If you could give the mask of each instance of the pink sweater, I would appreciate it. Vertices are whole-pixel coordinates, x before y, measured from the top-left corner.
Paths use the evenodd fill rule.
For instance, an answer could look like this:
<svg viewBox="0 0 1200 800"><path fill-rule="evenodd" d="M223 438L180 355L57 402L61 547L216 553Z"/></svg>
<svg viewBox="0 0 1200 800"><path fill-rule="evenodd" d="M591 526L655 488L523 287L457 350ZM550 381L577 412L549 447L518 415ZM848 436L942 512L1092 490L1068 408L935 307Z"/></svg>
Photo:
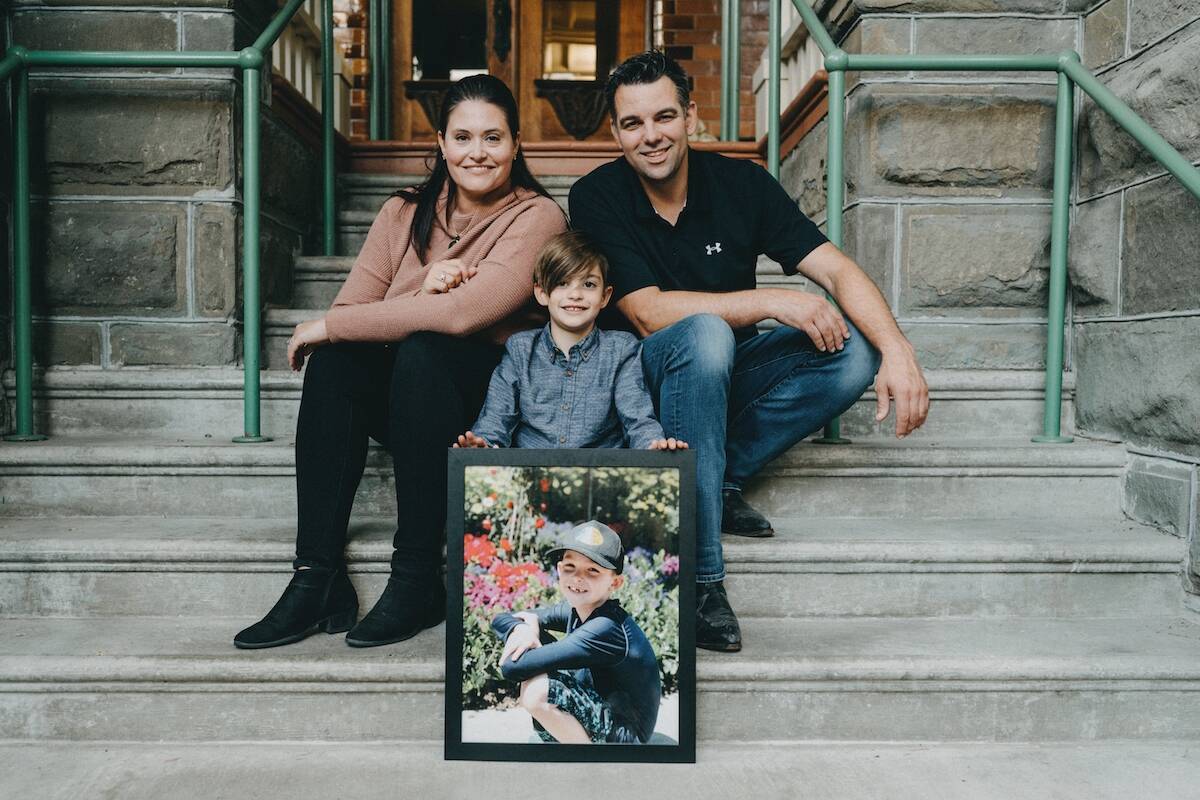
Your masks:
<svg viewBox="0 0 1200 800"><path fill-rule="evenodd" d="M452 234L447 231L444 210L439 209L423 263L409 239L416 204L395 196L387 201L377 216L350 273L326 315L326 328L331 341L395 342L421 330L465 337L477 333L496 343L503 343L511 333L541 325L545 315L532 300L532 275L536 257L546 241L566 228L564 215L554 200L520 188L472 215L454 214L449 226L462 238L451 246ZM455 258L478 267L478 274L462 285L440 295L422 293L421 286L433 262Z"/></svg>

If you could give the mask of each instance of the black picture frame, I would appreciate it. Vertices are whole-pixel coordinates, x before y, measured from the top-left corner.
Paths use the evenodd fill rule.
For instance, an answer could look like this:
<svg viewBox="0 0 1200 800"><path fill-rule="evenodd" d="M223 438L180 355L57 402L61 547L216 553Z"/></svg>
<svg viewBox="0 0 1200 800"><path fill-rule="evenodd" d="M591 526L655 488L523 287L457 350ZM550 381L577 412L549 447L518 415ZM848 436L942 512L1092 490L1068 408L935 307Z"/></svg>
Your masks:
<svg viewBox="0 0 1200 800"><path fill-rule="evenodd" d="M448 468L446 669L445 674L445 758L449 760L579 762L695 763L696 738L695 616L695 453L688 451L656 451L619 449L553 450L497 449L451 449ZM677 548L678 648L674 692L677 696L677 735L663 742L658 734L648 743L618 744L548 744L537 741L531 725L528 731L533 741L463 741L466 690L464 684L464 613L468 602L464 567L468 519L467 477L469 470L510 468L584 469L607 468L625 468L656 471L678 470L678 522L673 541ZM588 508L593 509L589 478ZM483 538L472 536L472 547ZM562 525L585 520L561 520Z"/></svg>

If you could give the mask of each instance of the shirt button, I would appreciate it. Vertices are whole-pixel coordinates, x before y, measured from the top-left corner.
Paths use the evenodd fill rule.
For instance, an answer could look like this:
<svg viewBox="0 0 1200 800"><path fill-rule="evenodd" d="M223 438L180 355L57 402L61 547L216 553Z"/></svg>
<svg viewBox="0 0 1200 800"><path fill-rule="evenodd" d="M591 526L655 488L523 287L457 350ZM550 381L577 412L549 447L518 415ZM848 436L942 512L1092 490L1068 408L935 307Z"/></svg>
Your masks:
<svg viewBox="0 0 1200 800"><path fill-rule="evenodd" d="M565 411L570 409L570 405L566 403L562 404L561 408Z"/></svg>
<svg viewBox="0 0 1200 800"><path fill-rule="evenodd" d="M572 370L568 369L565 374L567 378L573 377L573 373L574 374Z"/></svg>
<svg viewBox="0 0 1200 800"><path fill-rule="evenodd" d="M559 442L561 443L565 443L566 441L566 437L564 436L560 436L559 438Z"/></svg>

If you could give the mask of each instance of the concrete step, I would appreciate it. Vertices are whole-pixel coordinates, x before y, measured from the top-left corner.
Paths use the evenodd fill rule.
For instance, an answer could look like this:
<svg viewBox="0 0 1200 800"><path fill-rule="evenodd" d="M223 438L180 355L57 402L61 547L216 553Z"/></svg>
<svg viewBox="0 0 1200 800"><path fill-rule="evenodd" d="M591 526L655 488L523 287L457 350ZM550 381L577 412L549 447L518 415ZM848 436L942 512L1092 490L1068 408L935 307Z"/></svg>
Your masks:
<svg viewBox="0 0 1200 800"><path fill-rule="evenodd" d="M1179 571L1185 547L1181 540L1132 523L1107 519L993 520L866 520L813 518L775 520L777 536L767 541L725 536L729 595L739 614L755 617L850 616L1034 617L1152 615L1180 607ZM233 616L269 610L289 579L295 532L293 519L164 518L158 517L47 517L0 519L0 608L9 616ZM364 612L381 593L389 570L395 520L355 518L347 557Z"/></svg>
<svg viewBox="0 0 1200 800"><path fill-rule="evenodd" d="M240 370L224 368L158 369L127 368L115 370L61 367L38 372L34 385L36 428L53 436L126 431L131 434L228 438L241 432L243 375ZM1040 371L930 370L925 374L931 390L931 412L924 428L913 435L915 440L982 436L1029 436L1041 430L1044 376ZM263 429L275 437L290 436L294 431L303 376L280 368L261 373ZM857 439L894 436L894 414L882 424L875 423L875 394L870 390L843 418L843 434ZM1063 412L1064 430L1072 429L1074 373L1066 373ZM15 399L15 386L10 372L3 382L10 404Z"/></svg>
<svg viewBox="0 0 1200 800"><path fill-rule="evenodd" d="M698 734L701 741L1003 741L1200 740L1200 625L1183 617L1136 617L1056 620L835 619L743 619L745 649L739 654L698 653ZM148 618L100 619L7 618L0 644L0 739L167 740L441 741L443 730L443 625L398 645L361 651L346 647L340 636L318 635L295 645L264 651L235 651L229 639L250 617L195 620Z"/></svg>
<svg viewBox="0 0 1200 800"><path fill-rule="evenodd" d="M0 785L3 796L72 800L82 797L119 797L123 800L213 800L231 798L349 797L358 800L393 800L397 796L437 800L486 797L492 800L559 800L566 780L575 800L607 800L637 786L638 798L759 798L767 800L894 800L898 798L969 798L973 800L1011 800L1015 797L1054 798L1058 800L1126 800L1139 797L1189 797L1200 782L1200 766L1194 741L1000 744L773 743L702 743L694 765L513 763L444 762L441 744L412 742L291 744L281 743L125 743L45 742L0 744Z"/></svg>
<svg viewBox="0 0 1200 800"><path fill-rule="evenodd" d="M880 438L842 447L802 443L771 464L747 488L748 499L772 516L826 516L941 519L964 518L1100 517L1118 515L1126 454L1123 446L1080 441L1067 445L1033 445L1024 440L889 441ZM90 516L167 514L175 516L290 517L295 514L293 445L289 438L258 445L232 444L224 438L131 439L124 435L63 436L32 443L8 443L0 448L0 516ZM395 513L390 457L378 447L371 450L355 504L357 514L386 516Z"/></svg>

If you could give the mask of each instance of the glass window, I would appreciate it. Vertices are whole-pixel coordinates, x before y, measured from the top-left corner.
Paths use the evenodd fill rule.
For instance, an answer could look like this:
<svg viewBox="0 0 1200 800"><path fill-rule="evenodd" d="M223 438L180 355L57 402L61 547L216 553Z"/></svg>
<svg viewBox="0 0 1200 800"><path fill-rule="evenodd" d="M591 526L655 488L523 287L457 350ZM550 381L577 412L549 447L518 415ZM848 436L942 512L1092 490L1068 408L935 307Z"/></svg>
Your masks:
<svg viewBox="0 0 1200 800"><path fill-rule="evenodd" d="M594 80L597 76L597 0L545 0L543 8L543 79Z"/></svg>
<svg viewBox="0 0 1200 800"><path fill-rule="evenodd" d="M413 31L414 79L448 79L472 72L486 71L488 66L486 42L487 28L487 0L413 0Z"/></svg>

